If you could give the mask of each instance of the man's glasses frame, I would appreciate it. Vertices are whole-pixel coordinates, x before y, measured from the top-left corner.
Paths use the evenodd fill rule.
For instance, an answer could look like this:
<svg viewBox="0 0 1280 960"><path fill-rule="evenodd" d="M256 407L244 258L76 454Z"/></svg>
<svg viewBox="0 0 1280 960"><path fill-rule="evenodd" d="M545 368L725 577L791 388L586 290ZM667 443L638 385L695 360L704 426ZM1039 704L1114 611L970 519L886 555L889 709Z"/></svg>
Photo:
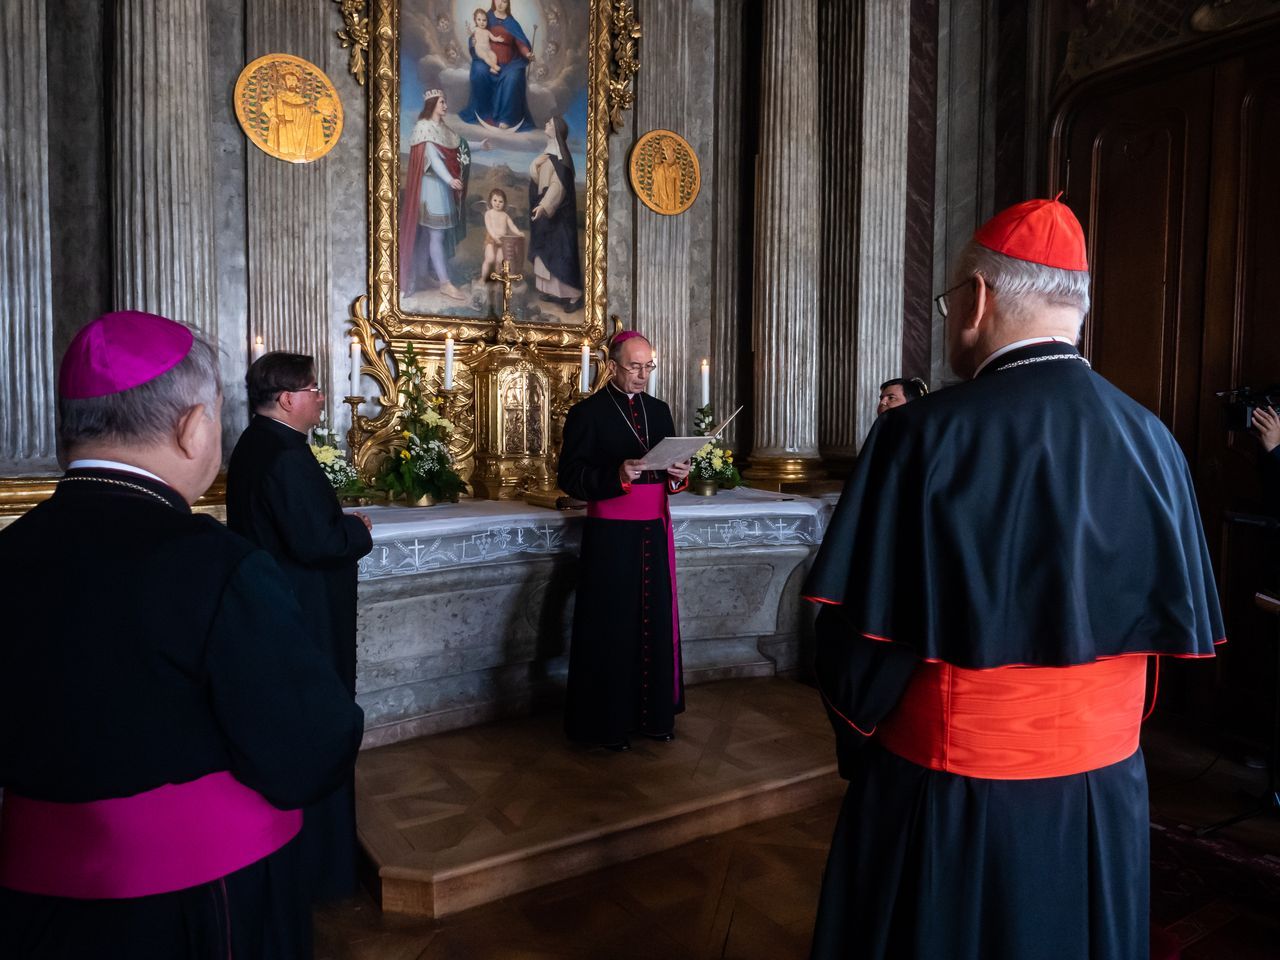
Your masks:
<svg viewBox="0 0 1280 960"><path fill-rule="evenodd" d="M934 298L935 305L939 315L942 319L946 319L948 315L948 310L947 297L952 293L968 285L974 280L974 276L970 276L949 288Z"/></svg>
<svg viewBox="0 0 1280 960"><path fill-rule="evenodd" d="M651 361L646 364L633 363L625 365L617 364L620 368L629 372L633 375L638 376L645 374L651 374L656 368L656 363Z"/></svg>

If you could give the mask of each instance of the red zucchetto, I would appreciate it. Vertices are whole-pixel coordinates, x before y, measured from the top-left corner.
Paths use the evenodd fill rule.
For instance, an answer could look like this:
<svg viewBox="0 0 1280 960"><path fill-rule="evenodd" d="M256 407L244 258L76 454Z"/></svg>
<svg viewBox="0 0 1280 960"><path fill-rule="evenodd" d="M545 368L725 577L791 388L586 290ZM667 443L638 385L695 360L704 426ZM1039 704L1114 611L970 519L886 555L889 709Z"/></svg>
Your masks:
<svg viewBox="0 0 1280 960"><path fill-rule="evenodd" d="M193 334L189 328L161 316L137 311L121 311L106 314L90 322L75 335L61 363L59 379L59 393L65 399L88 399L122 392L151 381L174 367L187 356L193 343Z"/></svg>
<svg viewBox="0 0 1280 960"><path fill-rule="evenodd" d="M1010 207L992 217L975 234L973 239L982 246L1006 256L1055 268L1076 271L1088 271L1086 243L1081 225L1070 209L1055 198L1030 200Z"/></svg>

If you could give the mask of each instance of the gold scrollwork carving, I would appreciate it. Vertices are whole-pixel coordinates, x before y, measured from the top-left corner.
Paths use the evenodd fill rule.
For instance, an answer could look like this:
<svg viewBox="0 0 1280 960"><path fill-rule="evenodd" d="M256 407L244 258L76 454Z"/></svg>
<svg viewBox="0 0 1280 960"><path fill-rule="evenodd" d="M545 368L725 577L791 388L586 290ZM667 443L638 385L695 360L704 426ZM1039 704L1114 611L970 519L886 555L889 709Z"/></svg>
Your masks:
<svg viewBox="0 0 1280 960"><path fill-rule="evenodd" d="M369 46L369 21L366 12L366 0L332 0L340 6L345 27L335 32L343 49L351 48L349 68L359 84L363 86L366 81L366 62Z"/></svg>
<svg viewBox="0 0 1280 960"><path fill-rule="evenodd" d="M622 112L634 106L634 93L632 83L640 68L638 42L642 35L642 24L636 19L634 5L628 0L614 0L610 24L612 37L612 74L609 80L609 115L612 132L618 132L623 125Z"/></svg>

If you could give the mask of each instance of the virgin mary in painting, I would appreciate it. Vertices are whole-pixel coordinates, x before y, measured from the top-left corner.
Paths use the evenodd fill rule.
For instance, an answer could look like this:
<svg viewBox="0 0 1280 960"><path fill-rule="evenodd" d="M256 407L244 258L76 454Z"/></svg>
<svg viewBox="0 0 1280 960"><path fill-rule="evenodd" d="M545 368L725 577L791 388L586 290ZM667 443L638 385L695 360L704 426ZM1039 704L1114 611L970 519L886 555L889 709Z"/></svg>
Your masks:
<svg viewBox="0 0 1280 960"><path fill-rule="evenodd" d="M470 101L459 115L464 122L488 125L517 132L533 129L537 126L529 112L527 92L527 69L533 58L532 43L511 11L511 0L491 0L491 7L486 13L491 49L497 60L497 74L493 73L488 63L477 54L474 37L467 43L471 54L470 77Z"/></svg>

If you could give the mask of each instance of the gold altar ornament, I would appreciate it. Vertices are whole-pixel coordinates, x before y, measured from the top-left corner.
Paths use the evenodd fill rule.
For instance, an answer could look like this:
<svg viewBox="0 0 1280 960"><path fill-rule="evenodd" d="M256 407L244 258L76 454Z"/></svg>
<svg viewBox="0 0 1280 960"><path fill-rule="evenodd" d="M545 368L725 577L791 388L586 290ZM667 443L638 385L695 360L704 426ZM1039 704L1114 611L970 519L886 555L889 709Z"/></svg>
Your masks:
<svg viewBox="0 0 1280 960"><path fill-rule="evenodd" d="M288 54L274 53L256 59L245 67L236 82L234 100L236 116L247 137L264 152L285 162L302 163L314 161L329 152L338 141L343 128L343 109L336 89L322 69L306 60Z"/></svg>
<svg viewBox="0 0 1280 960"><path fill-rule="evenodd" d="M648 132L639 138L632 150L629 163L629 177L633 189L641 201L654 212L665 215L677 215L688 209L697 197L700 187L700 169L696 153L684 138L668 130L657 129Z"/></svg>

